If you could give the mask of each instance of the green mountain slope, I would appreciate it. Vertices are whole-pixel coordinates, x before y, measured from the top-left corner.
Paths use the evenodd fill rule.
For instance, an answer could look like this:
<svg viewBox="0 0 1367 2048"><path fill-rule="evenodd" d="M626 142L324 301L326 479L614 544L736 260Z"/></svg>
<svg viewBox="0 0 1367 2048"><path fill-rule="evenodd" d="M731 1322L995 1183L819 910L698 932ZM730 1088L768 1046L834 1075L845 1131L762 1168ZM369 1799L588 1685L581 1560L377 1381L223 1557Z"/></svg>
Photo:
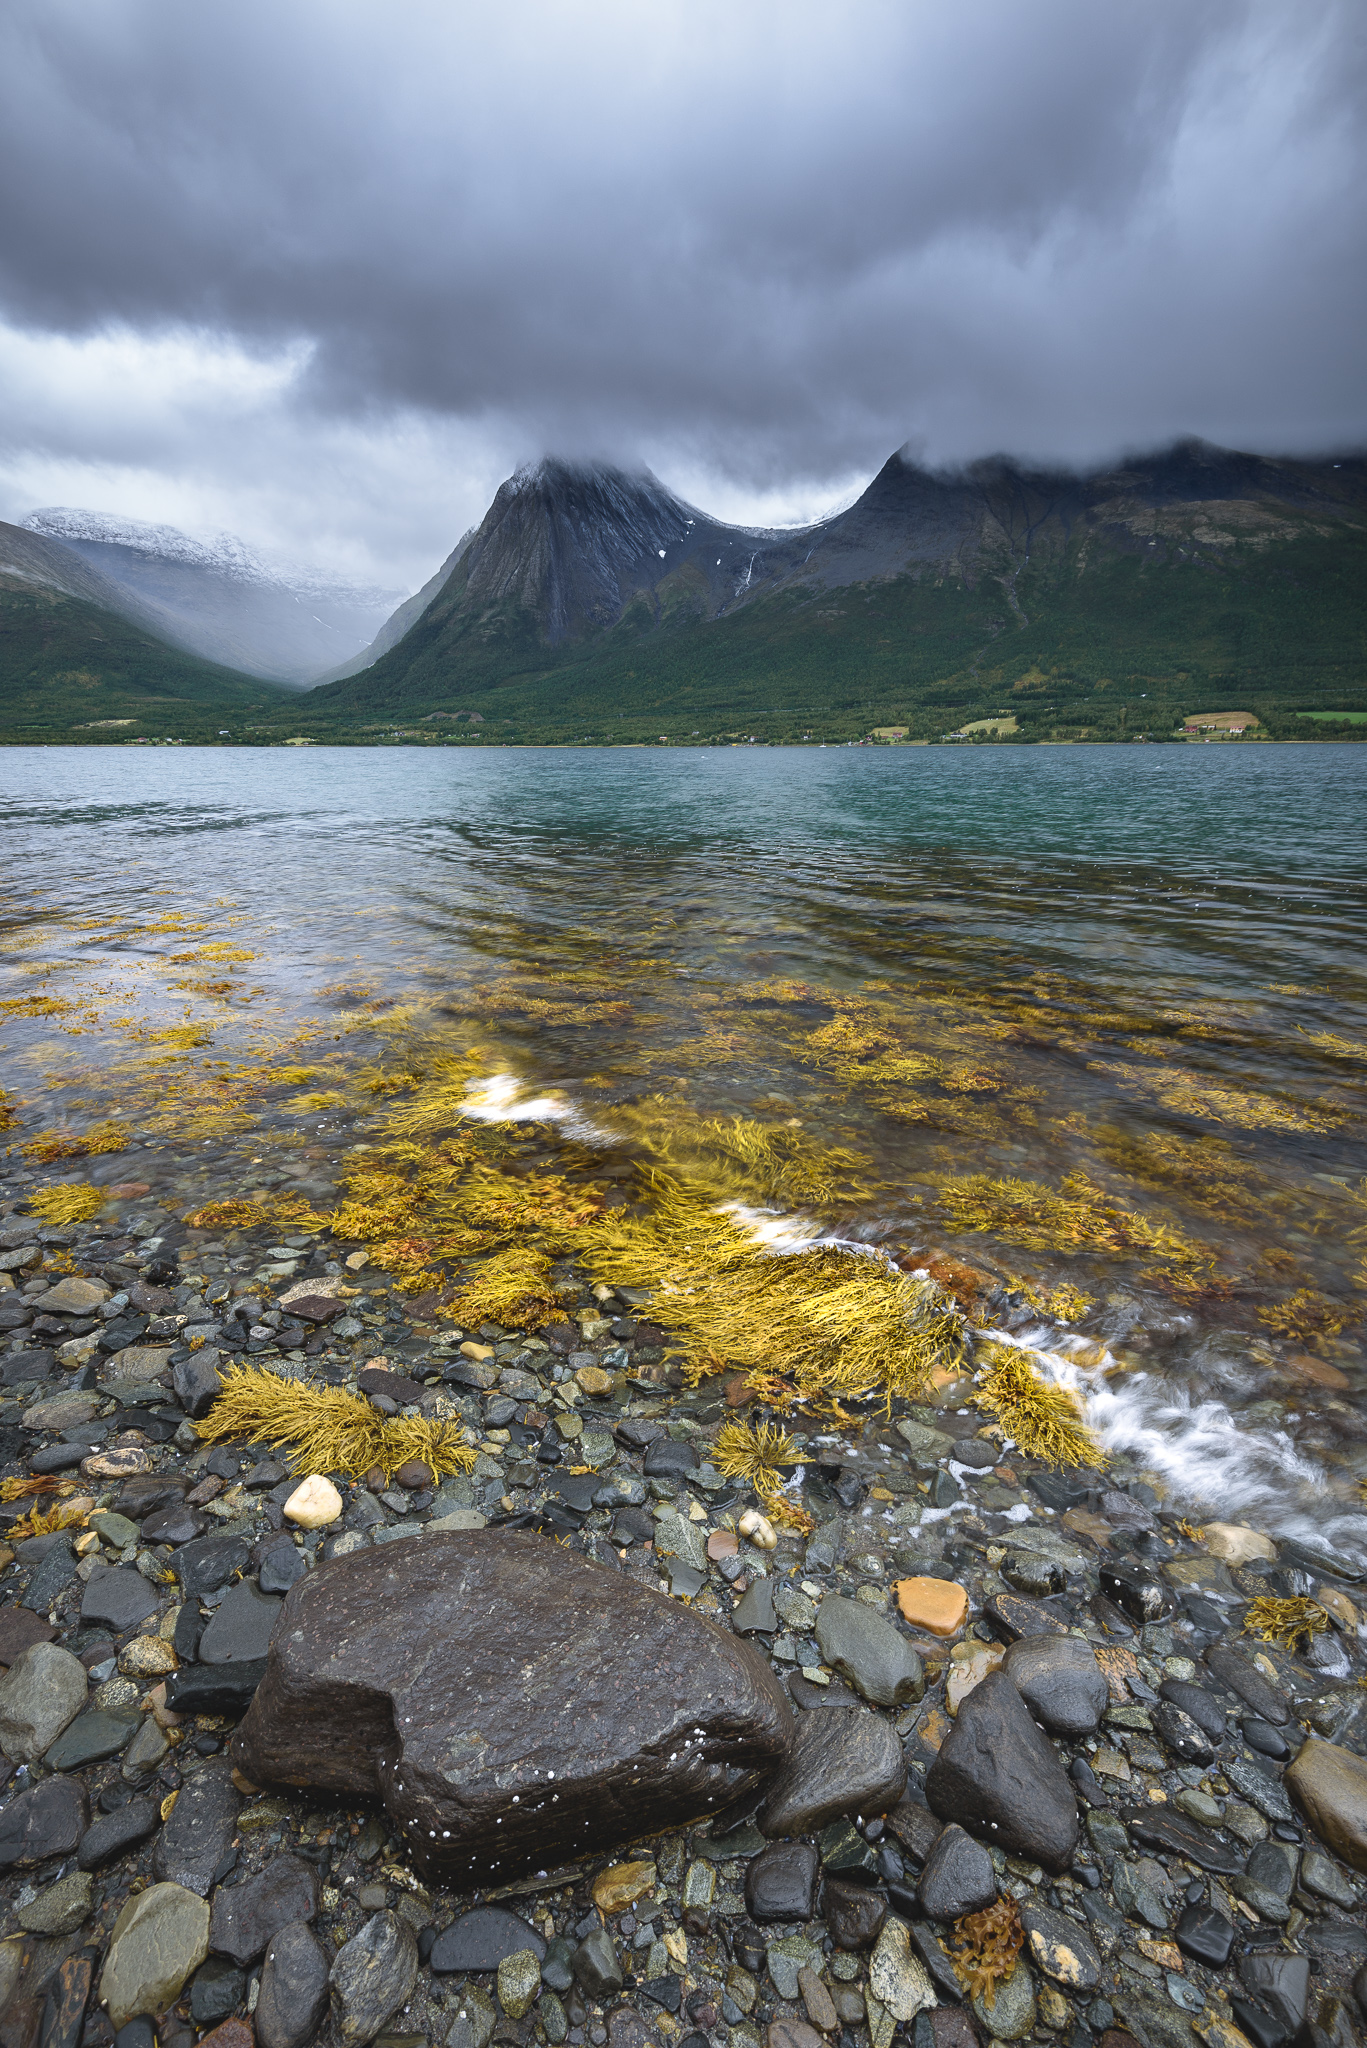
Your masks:
<svg viewBox="0 0 1367 2048"><path fill-rule="evenodd" d="M180 653L92 601L0 572L0 740L11 744L71 740L90 742L168 736L191 742L212 739L222 727L238 730L249 715L270 719L279 704L297 701L296 694Z"/></svg>

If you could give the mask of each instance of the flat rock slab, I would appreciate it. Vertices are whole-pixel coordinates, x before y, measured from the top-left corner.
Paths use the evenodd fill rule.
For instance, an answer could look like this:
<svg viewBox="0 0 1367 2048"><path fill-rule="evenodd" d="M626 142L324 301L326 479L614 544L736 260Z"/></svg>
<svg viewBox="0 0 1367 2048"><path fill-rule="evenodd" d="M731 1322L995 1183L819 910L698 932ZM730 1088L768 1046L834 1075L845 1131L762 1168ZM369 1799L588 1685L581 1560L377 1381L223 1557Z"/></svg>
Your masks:
<svg viewBox="0 0 1367 2048"><path fill-rule="evenodd" d="M57 1632L51 1624L27 1608L16 1606L0 1607L0 1664L11 1667L20 1655L35 1644L51 1642Z"/></svg>
<svg viewBox="0 0 1367 2048"><path fill-rule="evenodd" d="M225 1586L235 1573L247 1563L250 1547L243 1538L235 1535L221 1534L209 1536L186 1544L177 1551L173 1563L186 1599Z"/></svg>
<svg viewBox="0 0 1367 2048"><path fill-rule="evenodd" d="M1333 1853L1358 1871L1367 1871L1367 1761L1340 1746L1311 1737L1306 1741L1284 1775L1284 1786L1315 1833Z"/></svg>
<svg viewBox="0 0 1367 2048"><path fill-rule="evenodd" d="M174 2003L187 1979L206 1957L209 1909L202 1898L174 1883L158 1883L129 1899L115 1922L100 1981L99 1996L116 2031L138 2014L158 2014Z"/></svg>
<svg viewBox="0 0 1367 2048"><path fill-rule="evenodd" d="M435 1874L501 1880L610 1849L725 1808L784 1761L794 1720L778 1678L746 1644L670 1600L527 1533L484 1530L354 1552L321 1565L290 1591L273 1638L265 1677L233 1745L233 1759L252 1781L304 1785L382 1799L414 1857Z"/></svg>
<svg viewBox="0 0 1367 2048"><path fill-rule="evenodd" d="M920 1657L890 1623L861 1602L832 1594L821 1601L816 1624L817 1639L824 1661L871 1703L886 1707L898 1706L920 1698L924 1690L924 1668Z"/></svg>
<svg viewBox="0 0 1367 2048"><path fill-rule="evenodd" d="M318 1872L298 1858L289 1854L277 1856L258 1876L234 1887L217 1887L213 1900L208 1944L215 1953L226 1955L239 1965L246 1965L262 1954L275 1934L292 1923L312 1921L318 1906Z"/></svg>
<svg viewBox="0 0 1367 2048"><path fill-rule="evenodd" d="M1056 1751L1038 1727L1009 1679L999 1670L988 1675L963 1701L950 1734L945 1738L925 1781L927 1803L945 1822L956 1821L974 1836L1007 1853L1028 1856L1056 1874L1069 1868L1079 1838L1076 1798Z"/></svg>
<svg viewBox="0 0 1367 2048"><path fill-rule="evenodd" d="M871 1816L889 1811L901 1799L906 1783L906 1766L892 1725L860 1706L813 1708L799 1718L786 1764L775 1780L756 1818L761 1832L772 1838L810 1833L834 1819L855 1813Z"/></svg>
<svg viewBox="0 0 1367 2048"><path fill-rule="evenodd" d="M153 1852L153 1876L168 1882L206 1898L216 1869L236 1834L240 1800L231 1782L231 1767L226 1760L214 1759L204 1765L182 1786Z"/></svg>
<svg viewBox="0 0 1367 2048"><path fill-rule="evenodd" d="M79 1782L59 1777L43 1780L29 1790L16 1794L0 1812L0 1870L15 1867L27 1868L53 1857L74 1854L89 1824L89 1809L85 1789Z"/></svg>
<svg viewBox="0 0 1367 2048"><path fill-rule="evenodd" d="M118 1567L92 1576L82 1599L81 1618L83 1626L102 1626L118 1632L133 1628L158 1610L158 1598L148 1581L135 1569Z"/></svg>
<svg viewBox="0 0 1367 2048"><path fill-rule="evenodd" d="M545 1958L547 1945L541 1934L518 1915L499 1905L478 1907L454 1920L438 1937L431 1952L430 1967L438 1974L475 1971L495 1971L509 1956L531 1949L540 1963Z"/></svg>
<svg viewBox="0 0 1367 2048"><path fill-rule="evenodd" d="M204 1632L198 1648L198 1660L206 1666L256 1660L266 1656L273 1631L284 1603L282 1599L261 1593L251 1580L242 1580L226 1594Z"/></svg>

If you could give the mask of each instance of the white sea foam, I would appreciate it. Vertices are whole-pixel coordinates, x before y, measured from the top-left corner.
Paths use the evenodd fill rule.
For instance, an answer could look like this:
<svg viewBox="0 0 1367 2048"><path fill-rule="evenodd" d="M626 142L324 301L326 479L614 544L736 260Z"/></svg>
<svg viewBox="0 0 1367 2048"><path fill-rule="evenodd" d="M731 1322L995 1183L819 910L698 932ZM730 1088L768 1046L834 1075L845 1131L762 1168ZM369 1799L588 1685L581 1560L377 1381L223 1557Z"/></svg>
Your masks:
<svg viewBox="0 0 1367 2048"><path fill-rule="evenodd" d="M524 1093L526 1084L515 1075L503 1073L470 1082L461 1105L462 1114L472 1120L487 1123L547 1122L561 1125L570 1135L585 1142L601 1146L610 1146L617 1142L610 1133L592 1124L573 1103L557 1092L534 1095Z"/></svg>
<svg viewBox="0 0 1367 2048"><path fill-rule="evenodd" d="M984 1331L993 1341L1027 1352L1045 1377L1072 1390L1080 1400L1087 1423L1106 1450L1123 1454L1162 1477L1172 1504L1219 1520L1247 1519L1269 1534L1332 1545L1355 1555L1367 1556L1367 1518L1338 1495L1323 1464L1300 1449L1285 1431L1254 1428L1217 1398L1194 1399L1189 1391L1154 1373L1108 1372L1114 1365L1108 1352L1086 1371L1068 1352L1083 1342L1044 1327L1022 1332Z"/></svg>

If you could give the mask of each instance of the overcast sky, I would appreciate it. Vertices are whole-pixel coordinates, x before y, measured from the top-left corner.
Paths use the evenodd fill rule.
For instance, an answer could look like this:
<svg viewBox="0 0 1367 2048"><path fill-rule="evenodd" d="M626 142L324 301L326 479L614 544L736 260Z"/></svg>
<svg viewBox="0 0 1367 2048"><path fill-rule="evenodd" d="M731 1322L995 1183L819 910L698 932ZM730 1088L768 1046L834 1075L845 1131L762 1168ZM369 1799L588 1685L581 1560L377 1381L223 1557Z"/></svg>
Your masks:
<svg viewBox="0 0 1367 2048"><path fill-rule="evenodd" d="M1366 442L1362 106L1367 30L1362 1L1099 0L559 0L388 0L8 0L0 26L0 518L63 503L214 530L406 588L426 578L516 462L549 450L641 462L721 517L806 519L856 490L898 444L937 464L998 452L1087 463L1186 433L1273 453Z"/></svg>

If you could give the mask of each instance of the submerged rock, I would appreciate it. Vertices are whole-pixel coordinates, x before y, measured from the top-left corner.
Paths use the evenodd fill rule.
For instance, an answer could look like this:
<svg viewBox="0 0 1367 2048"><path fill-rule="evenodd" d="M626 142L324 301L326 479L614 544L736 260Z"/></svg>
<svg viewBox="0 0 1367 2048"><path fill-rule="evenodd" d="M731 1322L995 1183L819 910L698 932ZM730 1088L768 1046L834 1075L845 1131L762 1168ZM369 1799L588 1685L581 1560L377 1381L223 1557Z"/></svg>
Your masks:
<svg viewBox="0 0 1367 2048"><path fill-rule="evenodd" d="M413 1856L434 1872L504 1878L617 1846L729 1804L781 1764L792 1736L791 1709L775 1675L748 1646L663 1597L528 1534L485 1531L436 1536L334 1558L291 1589L276 1627L265 1677L233 1745L234 1760L252 1781L314 1786L383 1799Z"/></svg>

